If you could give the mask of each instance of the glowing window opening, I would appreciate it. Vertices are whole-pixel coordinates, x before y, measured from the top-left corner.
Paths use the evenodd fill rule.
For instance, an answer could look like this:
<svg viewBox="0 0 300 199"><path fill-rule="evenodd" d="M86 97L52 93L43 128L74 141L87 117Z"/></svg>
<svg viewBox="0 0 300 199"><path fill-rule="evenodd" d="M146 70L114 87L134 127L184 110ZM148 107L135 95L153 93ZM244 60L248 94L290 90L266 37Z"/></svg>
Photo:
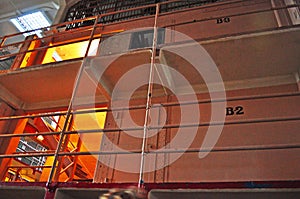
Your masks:
<svg viewBox="0 0 300 199"><path fill-rule="evenodd" d="M17 28L20 32L23 32L38 29L50 26L50 22L43 12L41 11L37 11L35 12L17 17L10 20ZM42 37L41 32L43 31L39 30L37 30L35 31L22 34L25 36L25 37L31 35L36 34L40 37Z"/></svg>

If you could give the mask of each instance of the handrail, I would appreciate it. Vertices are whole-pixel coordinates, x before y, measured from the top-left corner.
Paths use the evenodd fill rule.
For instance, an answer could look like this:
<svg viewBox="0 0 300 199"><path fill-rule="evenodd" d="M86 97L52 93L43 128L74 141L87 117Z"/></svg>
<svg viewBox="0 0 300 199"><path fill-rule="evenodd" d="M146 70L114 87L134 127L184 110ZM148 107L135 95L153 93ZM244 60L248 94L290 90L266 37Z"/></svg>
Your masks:
<svg viewBox="0 0 300 199"><path fill-rule="evenodd" d="M77 32L88 32L92 26L86 26L77 28L73 30L63 31L62 32L58 31L61 27L72 24L80 22L92 20L96 20L97 15L92 17L90 17L83 19L79 19L69 22L65 22L47 27L33 30L32 31L42 30L46 30L52 34L46 35L42 38L31 39L6 45L3 45L5 39L15 36L20 35L27 32L17 33L11 35L7 35L3 37L3 41L1 43L0 49L4 49L10 47L10 46L14 47L25 43L34 41L39 40L47 40L47 39L51 40L51 38L62 36L65 34L70 34L72 31ZM291 8L300 6L300 4L295 4L291 5L273 7L268 9L262 9L254 11L245 12L239 13L232 15L225 15L222 17L230 17L256 13L273 11L278 10ZM22 54L51 48L56 47L67 44L76 43L71 41L72 42L68 42L60 44L56 44L52 46L44 46L40 47L30 50L24 52L12 53L5 55L1 55L0 58L4 58L11 57ZM102 18L103 17L120 13L127 12L144 8L154 7L156 4L151 4L149 5L141 6L125 10L121 10L102 14L97 16ZM219 2L214 5L210 4L198 7L194 7L172 12L162 13L162 15L169 14L176 12L182 12L188 9L201 9L205 6L211 7L216 6L236 3L242 1L238 0L236 1L223 2L223 1ZM190 23L195 23L212 20L223 16L219 16L217 17L200 19L196 19L188 22L171 24L171 26L176 26L182 25ZM163 5L175 2L181 2L178 0L162 2L159 5ZM109 23L107 24L97 24L97 28L100 28L114 23ZM170 25L167 24L162 27L169 27ZM152 15L150 16L144 16L147 17L153 17ZM138 17L133 20L139 19ZM122 23L122 21L116 23Z"/></svg>
<svg viewBox="0 0 300 199"><path fill-rule="evenodd" d="M219 152L234 151L267 150L275 150L294 149L298 149L300 148L300 144L270 144L266 146L257 145L249 146L244 146L220 147L216 147L212 149L205 148L203 149L197 149L193 148L189 149L174 149L154 150L149 150L144 153L149 154L161 154L182 153L187 153L212 152ZM119 155L136 154L140 154L142 150L127 150L125 151L93 151L71 152L60 152L59 151L58 156L91 155ZM42 156L49 157L47 156L52 156L56 153L40 153L30 154L26 153L28 154L10 154L0 155L0 158L6 158L27 157Z"/></svg>
<svg viewBox="0 0 300 199"><path fill-rule="evenodd" d="M112 128L79 130L67 130L69 118L77 114L83 114L95 112L106 112L127 110L144 109L150 107L145 105L138 105L129 107L109 108L96 110L93 108L86 110L71 110L73 98L76 92L76 85L67 111L47 113L43 113L32 115L20 115L5 117L0 117L0 121L17 120L29 118L33 119L38 117L57 116L67 115L63 129L59 132L18 133L14 134L1 134L0 138L28 137L41 135L45 136L56 135L60 135L60 139L57 147L55 151L49 151L26 152L10 154L0 154L0 158L30 157L41 156L54 156L55 160L53 166L46 168L52 168L47 184L51 183L55 170L58 158L65 156L92 155L102 155L125 154L137 153L150 154L164 153L199 152L200 149L190 149L186 150L178 149L171 149L160 151L149 150L145 148L141 150L135 150L123 152L103 151L98 151L64 152L60 149L67 135L78 134L99 133L97 132L105 133L123 131L129 130L134 131L140 131L145 130L145 127ZM153 7L157 5L162 5L175 2L179 2L179 0L175 0L156 4L147 5L125 10L121 10L103 14L93 17L66 22L37 30L49 30L54 34L49 34L42 38L32 39L7 45L3 45L8 37L1 37L2 41L0 47L3 49L10 46L20 45L29 42L40 40L50 40L55 37L66 35L74 32L87 33L91 33L85 39L56 44L52 46L44 46L23 52L13 53L8 55L0 56L0 58L18 55L51 48L73 43L80 41L84 41L88 40L88 46L83 58L87 57L92 40L96 38L102 38L102 31L100 35L95 31L103 27L111 24L98 24L100 18L107 16L139 9ZM264 123L275 122L300 121L300 117L287 117L283 118L274 118L256 119L236 121L226 121L225 123L213 122L208 122L188 124L169 124L162 126L161 125L148 127L148 130L157 129L187 128L194 127L205 127L209 126L245 124ZM261 95L242 97L233 97L225 99L220 99L212 100L208 99L193 101L188 101L183 103L173 102L164 102L158 105L153 104L150 108L154 108L162 106L165 107L190 105L191 104L199 104L214 103L226 101L248 100L252 100L296 96L300 96L300 91L293 93L288 93ZM284 145L251 146L235 147L228 147L209 149L211 152L230 151L257 150L268 150L283 149L300 148L300 144L288 144ZM290 8L300 6L298 3L294 5L283 6L272 8L252 11L229 15L223 15L223 17L244 15L271 11ZM94 20L94 25L82 27L72 30L59 32L59 28L67 25L89 20ZM181 23L171 25L181 25L189 23L195 23L217 19L216 16L211 18L197 19L192 21ZM241 0L229 1L231 2L242 2ZM23 34L23 33L12 34L13 36ZM206 152L206 149L201 149L200 152ZM77 76L76 83L77 83L80 76ZM66 166L61 172L68 169ZM170 27L167 23L164 27ZM189 9L199 9L198 8L187 8ZM181 13L186 10L180 10ZM173 11L169 13L179 12ZM85 63L83 63L81 71ZM161 15L166 15L166 12ZM154 17L152 16L144 16L147 17ZM122 21L116 23L122 23ZM35 30L25 32L31 32Z"/></svg>
<svg viewBox="0 0 300 199"><path fill-rule="evenodd" d="M161 106L165 107L174 106L180 106L196 104L201 104L212 103L228 101L251 100L267 99L284 97L299 96L300 92L291 92L289 93L279 93L273 94L255 95L239 97L233 97L221 98L212 100L210 99L200 99L196 101L188 101L180 103L178 102L163 102L159 104L154 104L153 103L152 108L160 107ZM145 109L146 105L132 105L134 106L126 107L127 106L115 108L95 109L94 107L85 109L83 110L71 111L72 114L85 114L89 113L106 112L119 111L128 110ZM30 115L19 115L3 117L0 117L0 121L9 120L14 120L30 118L32 119L34 118L52 116L61 116L66 114L66 111L62 111L58 112L42 113Z"/></svg>
<svg viewBox="0 0 300 199"><path fill-rule="evenodd" d="M48 185L52 182L53 178L53 177L58 176L54 174L57 168L60 168L61 162L58 155L59 152L64 145L66 141L66 136L65 132L68 130L69 126L69 119L73 116L71 112L75 97L78 91L79 84L81 76L83 75L85 65L85 61L81 66L75 80L74 86L71 98L70 99L68 108L66 114L65 123L64 121L63 127L61 131L60 138L58 142L54 157L53 164L50 173L48 177L47 184ZM97 22L99 18L99 16L97 16L92 30L90 36L88 43L88 44L84 57L86 58L88 55L89 50L92 42L97 25Z"/></svg>
<svg viewBox="0 0 300 199"><path fill-rule="evenodd" d="M43 165L44 166L40 165L42 166L29 166L31 165L25 166L20 166L22 165L18 166L8 166L8 168L28 168L32 169L43 168L51 168L51 166L47 166Z"/></svg>
<svg viewBox="0 0 300 199"><path fill-rule="evenodd" d="M230 121L223 123L217 123L219 122L211 123L207 122L209 123L181 124L176 124L160 126L153 126L148 129L153 130L165 129L176 128L185 128L207 126L229 125L244 124L263 123L274 122L295 121L300 120L300 117L292 117L290 118L285 118L263 119L250 120L240 121ZM122 129L118 128L107 128L103 129L97 128L98 129L80 130L66 131L65 134L68 135L74 134L105 133L124 131L139 131L143 130L143 127L123 127ZM39 132L37 133L32 133L6 134L2 134L1 133L0 138L5 138L24 137L35 137L40 135L45 136L55 135L59 135L62 133L60 132Z"/></svg>

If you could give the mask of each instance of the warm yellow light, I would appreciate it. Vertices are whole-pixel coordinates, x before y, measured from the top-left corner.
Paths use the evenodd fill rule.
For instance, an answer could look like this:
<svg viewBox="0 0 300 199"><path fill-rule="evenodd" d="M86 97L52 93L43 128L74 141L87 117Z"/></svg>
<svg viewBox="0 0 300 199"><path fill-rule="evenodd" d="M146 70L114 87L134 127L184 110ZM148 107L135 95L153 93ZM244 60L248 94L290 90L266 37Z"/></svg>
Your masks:
<svg viewBox="0 0 300 199"><path fill-rule="evenodd" d="M83 42L79 42L58 46L59 47L50 47L47 51L47 52L42 63L43 64L60 61L65 60L67 60L84 57L88 46L89 41L81 41ZM96 54L100 39L94 39L91 44L88 56L95 56ZM50 46L54 45L50 44Z"/></svg>
<svg viewBox="0 0 300 199"><path fill-rule="evenodd" d="M24 68L25 67L30 66L30 65L29 61L31 56L36 56L32 54L36 54L37 51L34 51L33 52L30 52L26 53L25 57L24 57L22 62L20 66L20 68ZM38 41L39 40L35 40L31 42L29 46L28 50L32 50L34 49L36 44ZM36 39L36 37L33 37L33 39ZM32 53L34 52L35 52L36 53Z"/></svg>
<svg viewBox="0 0 300 199"><path fill-rule="evenodd" d="M44 139L45 138L41 135L38 135L37 138L38 140L43 141Z"/></svg>

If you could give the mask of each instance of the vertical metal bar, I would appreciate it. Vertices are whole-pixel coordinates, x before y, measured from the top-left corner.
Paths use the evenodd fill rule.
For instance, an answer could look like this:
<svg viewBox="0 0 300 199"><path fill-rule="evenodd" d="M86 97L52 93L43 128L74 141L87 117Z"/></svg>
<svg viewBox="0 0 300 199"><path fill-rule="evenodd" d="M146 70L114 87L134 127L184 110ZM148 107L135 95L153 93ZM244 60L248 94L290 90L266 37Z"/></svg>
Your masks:
<svg viewBox="0 0 300 199"><path fill-rule="evenodd" d="M278 27L282 27L282 23L277 9L276 9L273 11L275 16ZM276 6L276 5L274 0L271 0L271 3L272 9L277 7Z"/></svg>
<svg viewBox="0 0 300 199"><path fill-rule="evenodd" d="M85 58L80 68L76 77L76 78L72 94L66 115L66 119L64 123L63 129L62 129L60 138L54 156L54 158L52 166L48 179L46 186L48 187L51 183L56 169L56 166L59 155L58 155L61 148L64 142L65 138L65 133L67 129L68 125L68 122L71 115L72 107L79 85L80 79L82 75L85 66L86 60ZM95 31L98 21L99 15L98 15L95 20L93 28L91 32L87 49L86 53L84 58L87 57Z"/></svg>
<svg viewBox="0 0 300 199"><path fill-rule="evenodd" d="M150 69L148 87L147 95L146 110L144 122L143 135L142 145L141 156L140 168L139 175L138 188L141 188L143 184L144 165L145 161L145 148L147 137L149 125L150 117L151 101L152 97L153 85L154 72L155 62L156 51L157 45L157 20L159 12L160 4L158 4L160 3L156 4L156 10L154 23L153 32L153 36L152 53L151 58Z"/></svg>
<svg viewBox="0 0 300 199"><path fill-rule="evenodd" d="M99 18L100 17L101 19L101 15L97 15L95 19L95 20L91 34L89 40L86 52L84 57L85 59L88 55L89 50L91 46L94 36L94 35L96 28Z"/></svg>
<svg viewBox="0 0 300 199"><path fill-rule="evenodd" d="M4 36L1 41L0 46L1 48L3 46L5 42L7 37L5 36Z"/></svg>
<svg viewBox="0 0 300 199"><path fill-rule="evenodd" d="M71 180L75 179L74 178L74 177L78 163L77 164L78 160L78 156L76 154L73 159L73 164L74 162L72 172L70 179ZM82 144L82 142L79 136L78 139L75 152L79 152Z"/></svg>
<svg viewBox="0 0 300 199"><path fill-rule="evenodd" d="M59 178L61 172L59 172L61 169L63 165L63 162L65 157L63 155L62 157L58 157L58 164L57 162L56 169L57 171L54 176L54 180L57 181ZM63 152L67 152L64 150L67 148L69 140L70 135L68 134L66 135L65 136L64 141L62 145L61 150L63 150ZM68 123L66 131L69 131L71 128L70 127L72 119L72 113L69 120L70 121L64 121L64 123Z"/></svg>

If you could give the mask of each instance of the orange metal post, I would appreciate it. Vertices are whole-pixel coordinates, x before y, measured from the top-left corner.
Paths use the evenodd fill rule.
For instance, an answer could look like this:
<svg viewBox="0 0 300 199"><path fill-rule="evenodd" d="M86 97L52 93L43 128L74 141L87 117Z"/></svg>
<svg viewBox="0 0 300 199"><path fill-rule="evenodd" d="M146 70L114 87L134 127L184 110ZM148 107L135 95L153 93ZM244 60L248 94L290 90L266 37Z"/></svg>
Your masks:
<svg viewBox="0 0 300 199"><path fill-rule="evenodd" d="M17 121L18 120L12 121L2 121L0 127L0 133L2 134L9 133L18 134L23 132L27 123L28 119L24 119ZM0 150L1 154L11 154L15 152L18 145L19 138L2 138L2 140L0 140ZM0 159L0 181L1 179L2 181L5 176L8 167L11 161L11 158ZM9 113L11 115L14 111L9 107L5 104L2 103L0 104L1 116L8 116L5 114Z"/></svg>
<svg viewBox="0 0 300 199"><path fill-rule="evenodd" d="M27 52L30 46L32 41L31 40L35 37L33 36L28 36L22 45L19 51L20 54L17 55L11 67L11 70L14 70L19 68L25 57L26 53L26 50Z"/></svg>

